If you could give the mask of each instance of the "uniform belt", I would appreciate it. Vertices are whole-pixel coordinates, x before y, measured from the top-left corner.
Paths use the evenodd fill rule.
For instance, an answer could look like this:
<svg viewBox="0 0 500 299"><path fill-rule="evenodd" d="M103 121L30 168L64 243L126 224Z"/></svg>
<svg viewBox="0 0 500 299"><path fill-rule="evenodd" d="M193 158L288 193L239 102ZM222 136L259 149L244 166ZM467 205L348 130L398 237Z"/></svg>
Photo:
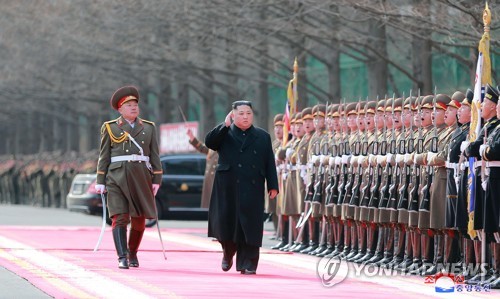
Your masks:
<svg viewBox="0 0 500 299"><path fill-rule="evenodd" d="M458 163L453 163L446 161L445 163L445 167L448 169L457 169L458 165Z"/></svg>
<svg viewBox="0 0 500 299"><path fill-rule="evenodd" d="M111 157L111 163L118 162L128 161L129 162L136 161L140 161L149 162L149 158L150 157L133 154L134 155L126 155Z"/></svg>
<svg viewBox="0 0 500 299"><path fill-rule="evenodd" d="M500 167L500 161L489 161L487 162L486 163L486 167Z"/></svg>

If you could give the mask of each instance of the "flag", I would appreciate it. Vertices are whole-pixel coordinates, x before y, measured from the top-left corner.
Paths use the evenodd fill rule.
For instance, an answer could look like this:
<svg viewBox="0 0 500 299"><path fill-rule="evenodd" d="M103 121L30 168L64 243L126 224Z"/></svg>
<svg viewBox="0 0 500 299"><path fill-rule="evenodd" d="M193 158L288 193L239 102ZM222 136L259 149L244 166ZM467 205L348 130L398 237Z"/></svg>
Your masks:
<svg viewBox="0 0 500 299"><path fill-rule="evenodd" d="M474 96L471 109L471 121L468 138L469 142L475 141L481 130L481 102L484 92L484 87L487 83L491 84L491 63L489 51L490 43L489 28L491 20L491 13L486 2L484 13L483 11L484 32L478 47L478 59L476 69L474 91ZM481 188L481 186L475 186L475 170L474 166L475 158L469 158L468 195L467 194L469 218L468 227L468 232L472 239L477 236L474 228L475 188Z"/></svg>
<svg viewBox="0 0 500 299"><path fill-rule="evenodd" d="M298 67L297 58L295 58L293 69L294 69L293 78L289 82L287 90L287 100L285 106L283 121L284 122L283 129L283 139L282 144L283 148L288 142L288 139L290 127L290 118L297 110L296 106L297 102L297 79Z"/></svg>

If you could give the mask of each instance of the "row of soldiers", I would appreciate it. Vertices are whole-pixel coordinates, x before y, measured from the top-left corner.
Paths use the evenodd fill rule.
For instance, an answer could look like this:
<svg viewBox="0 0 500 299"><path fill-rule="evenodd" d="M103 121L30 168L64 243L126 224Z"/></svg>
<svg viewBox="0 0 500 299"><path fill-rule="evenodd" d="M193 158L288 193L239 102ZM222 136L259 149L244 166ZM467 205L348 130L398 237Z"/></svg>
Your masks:
<svg viewBox="0 0 500 299"><path fill-rule="evenodd" d="M59 153L47 153L35 155L26 155L13 157L7 156L0 157L0 203L7 204L20 204L47 207L66 208L66 196L70 189L72 181L75 175L79 173L95 173L97 152L93 151L82 155L74 153L63 155Z"/></svg>
<svg viewBox="0 0 500 299"><path fill-rule="evenodd" d="M276 140L274 145L281 186L275 209L280 219L278 230L282 241L272 249L331 257L338 257L348 261L391 268L413 274L432 275L442 271L463 275L469 284L488 283L494 288L500 288L500 237L499 233L500 195L500 128L497 117L498 94L498 89L487 85L480 115L485 122L479 136L468 136L473 108L473 93L470 89L465 93L458 91L451 96L442 94L329 105L319 104L290 116L290 141ZM481 261L481 242L488 242L485 259L488 264L486 274L480 271L476 276L472 271ZM283 115L276 115L274 122L275 126L284 126ZM469 195L471 185L474 193L475 197ZM486 239L479 233L484 230ZM474 172L474 181L469 180Z"/></svg>

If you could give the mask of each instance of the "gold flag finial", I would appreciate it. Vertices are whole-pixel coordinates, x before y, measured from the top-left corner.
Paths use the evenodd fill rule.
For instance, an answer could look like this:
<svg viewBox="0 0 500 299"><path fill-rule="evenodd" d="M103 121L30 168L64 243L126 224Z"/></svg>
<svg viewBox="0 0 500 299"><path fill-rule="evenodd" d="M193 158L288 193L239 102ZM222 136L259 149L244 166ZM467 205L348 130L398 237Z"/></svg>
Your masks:
<svg viewBox="0 0 500 299"><path fill-rule="evenodd" d="M296 73L298 73L298 64L297 57L295 57L293 68L293 72Z"/></svg>
<svg viewBox="0 0 500 299"><path fill-rule="evenodd" d="M488 3L486 2L484 11L483 12L483 18L484 30L485 32L489 32L490 30L491 16L491 12L488 6Z"/></svg>

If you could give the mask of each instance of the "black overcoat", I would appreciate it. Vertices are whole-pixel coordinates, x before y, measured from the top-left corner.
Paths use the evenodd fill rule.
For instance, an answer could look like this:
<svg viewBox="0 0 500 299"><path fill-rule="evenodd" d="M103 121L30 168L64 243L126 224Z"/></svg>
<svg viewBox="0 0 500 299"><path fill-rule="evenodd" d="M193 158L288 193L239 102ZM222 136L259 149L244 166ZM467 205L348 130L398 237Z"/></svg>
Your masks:
<svg viewBox="0 0 500 299"><path fill-rule="evenodd" d="M223 123L210 130L205 139L205 143L208 148L217 151L219 155L209 209L208 236L216 238L220 241L233 241L237 243L243 242L255 246L261 246L263 233L263 218L265 194L265 184L267 180L267 190L273 189L278 190L278 182L270 135L265 130L252 126L244 132L233 124L229 128Z"/></svg>

